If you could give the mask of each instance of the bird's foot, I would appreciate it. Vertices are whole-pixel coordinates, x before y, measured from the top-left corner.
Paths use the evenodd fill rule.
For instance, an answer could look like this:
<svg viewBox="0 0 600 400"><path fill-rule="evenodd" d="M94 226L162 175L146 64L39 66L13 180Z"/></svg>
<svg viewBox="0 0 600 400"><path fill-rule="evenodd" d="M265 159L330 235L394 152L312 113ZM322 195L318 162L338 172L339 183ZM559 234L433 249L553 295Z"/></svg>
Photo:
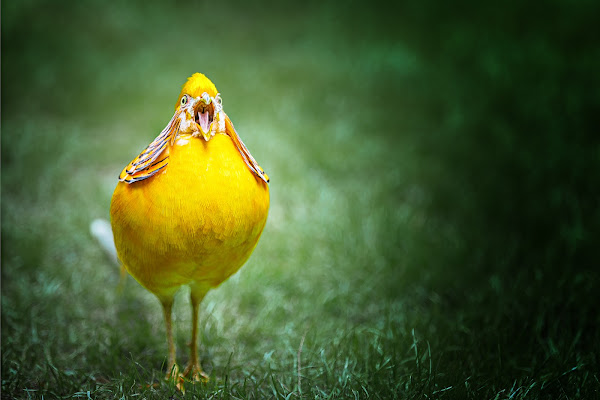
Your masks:
<svg viewBox="0 0 600 400"><path fill-rule="evenodd" d="M177 381L177 379L181 377L181 375L179 371L179 366L176 364L172 364L169 368L165 377L165 380L170 381Z"/></svg>
<svg viewBox="0 0 600 400"><path fill-rule="evenodd" d="M184 375L181 373L177 364L173 364L167 373L165 377L166 382L171 382L175 385L177 389L183 393L185 393L184 382Z"/></svg>
<svg viewBox="0 0 600 400"><path fill-rule="evenodd" d="M209 382L209 377L202 369L198 362L194 363L190 362L186 367L183 373L183 376L193 382Z"/></svg>

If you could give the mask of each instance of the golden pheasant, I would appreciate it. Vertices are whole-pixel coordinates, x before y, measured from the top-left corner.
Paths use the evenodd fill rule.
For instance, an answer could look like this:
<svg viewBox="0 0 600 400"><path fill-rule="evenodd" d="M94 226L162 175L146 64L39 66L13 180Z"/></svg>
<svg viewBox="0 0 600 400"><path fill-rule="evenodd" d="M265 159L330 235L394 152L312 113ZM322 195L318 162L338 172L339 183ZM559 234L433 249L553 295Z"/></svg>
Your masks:
<svg viewBox="0 0 600 400"><path fill-rule="evenodd" d="M238 135L223 108L221 98L213 83L203 74L195 73L184 84L175 107L175 113L158 137L121 172L111 203L111 221L118 257L129 273L144 287L157 296L163 306L168 346L168 365L167 380L183 376L195 381L208 379L200 365L197 353L198 310L200 302L209 290L216 287L234 273L246 262L256 245L265 225L269 207L268 177L252 156ZM174 295L183 284L191 287L192 320L190 361L181 375L177 366L171 319Z"/></svg>

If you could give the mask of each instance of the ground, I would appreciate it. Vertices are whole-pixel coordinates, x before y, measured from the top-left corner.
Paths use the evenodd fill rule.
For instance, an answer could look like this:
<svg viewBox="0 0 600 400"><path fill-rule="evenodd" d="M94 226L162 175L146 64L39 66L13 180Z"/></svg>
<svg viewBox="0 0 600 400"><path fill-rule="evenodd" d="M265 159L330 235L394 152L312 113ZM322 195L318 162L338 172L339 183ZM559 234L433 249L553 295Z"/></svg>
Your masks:
<svg viewBox="0 0 600 400"><path fill-rule="evenodd" d="M597 124L599 51L593 37L597 8L592 2L571 6L557 1L541 9L508 2L500 11L480 3L353 4L341 9L333 2L258 5L131 2L114 6L94 1L66 2L2 2L2 398L310 398L587 399L600 397L597 239L600 225ZM266 229L252 257L241 271L205 298L200 316L200 357L211 382L186 386L185 394L163 381L167 351L159 302L130 277L119 290L119 271L88 232L93 218L108 218L109 201L120 171L167 123L183 81L197 70L208 75L220 90L225 108L249 149L271 178L271 207ZM175 334L180 362L185 365L191 315L185 289L175 299Z"/></svg>

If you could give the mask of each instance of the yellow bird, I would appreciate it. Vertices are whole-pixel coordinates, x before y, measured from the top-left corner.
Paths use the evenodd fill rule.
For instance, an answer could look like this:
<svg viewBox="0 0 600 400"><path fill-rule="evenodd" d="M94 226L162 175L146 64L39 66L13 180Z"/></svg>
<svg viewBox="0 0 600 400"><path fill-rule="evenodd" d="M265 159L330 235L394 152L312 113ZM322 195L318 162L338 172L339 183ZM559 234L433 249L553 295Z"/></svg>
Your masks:
<svg viewBox="0 0 600 400"><path fill-rule="evenodd" d="M204 74L196 73L190 77L184 85L177 101L174 115L158 137L122 171L111 201L111 221L118 257L129 273L144 287L157 296L163 306L168 346L168 366L167 379L177 379L182 376L195 381L206 380L208 376L202 371L197 352L198 309L201 301L209 290L216 287L237 271L250 256L258 241L266 222L269 206L268 177L246 148L223 109L221 97L214 85ZM192 309L191 356L183 375L179 373L173 339L171 318L174 295L182 285L190 285Z"/></svg>

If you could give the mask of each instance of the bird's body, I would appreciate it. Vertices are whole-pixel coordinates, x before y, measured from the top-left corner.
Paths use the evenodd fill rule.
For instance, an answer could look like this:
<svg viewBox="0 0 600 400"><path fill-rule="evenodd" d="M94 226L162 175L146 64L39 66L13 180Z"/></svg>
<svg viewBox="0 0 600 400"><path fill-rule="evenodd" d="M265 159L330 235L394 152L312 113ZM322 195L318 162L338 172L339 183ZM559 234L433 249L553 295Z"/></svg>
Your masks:
<svg viewBox="0 0 600 400"><path fill-rule="evenodd" d="M175 354L171 331L171 308L175 292L183 285L190 285L194 319L192 333L192 358L184 375L192 374L196 380L203 376L196 354L197 317L198 305L208 290L217 286L238 270L249 257L256 245L266 222L269 205L268 179L239 138L226 114L222 110L220 98L211 82L204 75L194 74L183 87L174 116L158 138L123 170L113 196L111 206L111 220L118 256L127 270L139 283L158 297L164 307L169 345L169 369L175 368Z"/></svg>
<svg viewBox="0 0 600 400"><path fill-rule="evenodd" d="M226 135L217 135L208 142L190 135L181 135L170 150L168 169L154 177L131 185L120 182L115 191L112 204L115 241L119 243L119 256L131 275L146 288L160 297L170 297L181 285L188 284L204 286L208 288L215 287L239 269L251 254L265 225L269 203L267 184L257 180L244 163L231 140Z"/></svg>

